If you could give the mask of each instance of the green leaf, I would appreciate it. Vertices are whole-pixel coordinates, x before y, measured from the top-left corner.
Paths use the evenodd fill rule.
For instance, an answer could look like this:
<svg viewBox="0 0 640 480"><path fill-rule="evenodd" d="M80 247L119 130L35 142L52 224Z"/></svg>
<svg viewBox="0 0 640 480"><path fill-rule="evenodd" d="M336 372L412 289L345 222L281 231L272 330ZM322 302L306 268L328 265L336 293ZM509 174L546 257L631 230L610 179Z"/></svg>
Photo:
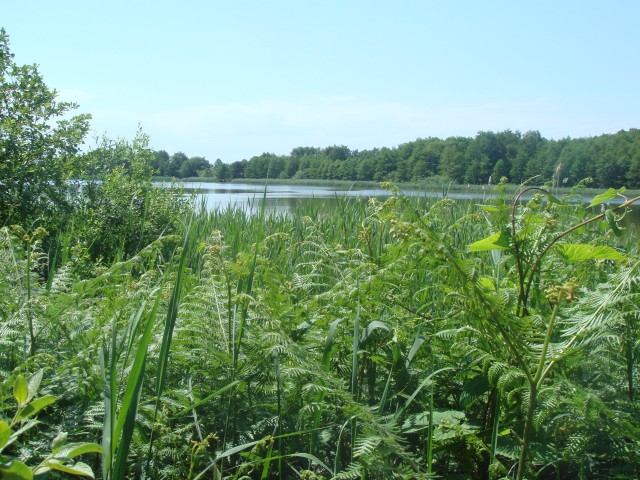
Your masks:
<svg viewBox="0 0 640 480"><path fill-rule="evenodd" d="M482 276L482 277L478 279L478 287L483 290L486 291L496 291L495 283L494 283L493 279L487 276Z"/></svg>
<svg viewBox="0 0 640 480"><path fill-rule="evenodd" d="M7 463L0 461L0 477L4 480L29 480L33 479L33 475L30 469L23 463L17 460L12 460Z"/></svg>
<svg viewBox="0 0 640 480"><path fill-rule="evenodd" d="M415 357L417 353L420 348L426 341L425 337L420 336L415 339L413 344L406 358L406 367L408 368Z"/></svg>
<svg viewBox="0 0 640 480"><path fill-rule="evenodd" d="M465 416L464 412L453 410L433 410L433 425L452 425L459 424L464 420ZM429 412L426 411L421 413L409 416L403 423L402 428L404 433L411 433L422 430L429 425Z"/></svg>
<svg viewBox="0 0 640 480"><path fill-rule="evenodd" d="M617 196L617 193L615 189L611 188L610 187L607 191L601 194L595 196L589 205L589 207L592 207L600 204Z"/></svg>
<svg viewBox="0 0 640 480"><path fill-rule="evenodd" d="M198 401L181 411L176 414L176 416L182 415L207 402L213 398L220 395L231 388L241 383L241 380L236 380L214 392L203 399Z"/></svg>
<svg viewBox="0 0 640 480"><path fill-rule="evenodd" d="M332 473L331 469L317 457L311 454L307 453L293 453L286 456L303 458L309 460L314 463L324 468L327 472Z"/></svg>
<svg viewBox="0 0 640 480"><path fill-rule="evenodd" d="M622 232L618 226L616 221L615 216L612 210L606 210L605 213L605 218L609 227L614 233L618 237L622 235Z"/></svg>
<svg viewBox="0 0 640 480"><path fill-rule="evenodd" d="M0 420L0 451L2 451L2 448L7 444L10 437L11 437L12 431L9 425L5 422Z"/></svg>
<svg viewBox="0 0 640 480"><path fill-rule="evenodd" d="M409 406L424 387L433 383L433 378L440 373L449 370L453 370L453 367L444 367L433 372L425 378L412 394L406 401L403 407L396 412L395 417L399 418L402 414Z"/></svg>
<svg viewBox="0 0 640 480"><path fill-rule="evenodd" d="M66 442L68 434L65 432L60 432L54 439L52 442L52 453L55 454L59 451Z"/></svg>
<svg viewBox="0 0 640 480"><path fill-rule="evenodd" d="M509 241L508 236L502 232L498 232L494 234L481 240L475 242L469 245L469 252L480 251L484 251L500 249L509 249Z"/></svg>
<svg viewBox="0 0 640 480"><path fill-rule="evenodd" d="M544 192L543 194L547 199L549 201L552 203L561 205L564 203L556 197L551 194L547 192Z"/></svg>
<svg viewBox="0 0 640 480"><path fill-rule="evenodd" d="M32 416L38 413L39 411L55 402L57 399L57 397L50 395L46 395L33 401L23 408L22 408L17 416L19 420L27 418Z"/></svg>
<svg viewBox="0 0 640 480"><path fill-rule="evenodd" d="M330 326L324 348L322 364L325 370L329 372L329 368L330 363L336 329L341 319L337 319L330 324Z"/></svg>
<svg viewBox="0 0 640 480"><path fill-rule="evenodd" d="M41 369L31 376L28 381L28 397L25 403L30 402L35 396L39 389L42 380L43 374L43 369Z"/></svg>
<svg viewBox="0 0 640 480"><path fill-rule="evenodd" d="M480 209L484 211L493 213L500 212L500 208L496 206L490 205L477 205Z"/></svg>
<svg viewBox="0 0 640 480"><path fill-rule="evenodd" d="M78 443L71 443L63 446L58 449L55 455L57 459L62 457L67 458L74 458L77 456L88 453L98 453L102 454L103 450L101 446L96 443L90 443L80 442Z"/></svg>
<svg viewBox="0 0 640 480"><path fill-rule="evenodd" d="M13 443L17 440L20 435L29 430L40 423L36 420L32 419L22 426L21 428L14 432L12 432L9 438L5 443L4 448Z"/></svg>
<svg viewBox="0 0 640 480"><path fill-rule="evenodd" d="M360 337L360 344L364 344L372 333L377 329L384 330L390 332L392 331L390 327L385 323L377 320L369 323L363 330Z"/></svg>
<svg viewBox="0 0 640 480"><path fill-rule="evenodd" d="M91 478L95 478L92 470L90 466L82 462L78 462L73 465L66 465L55 459L52 459L45 462L45 466L55 470L71 474L83 476Z"/></svg>
<svg viewBox="0 0 640 480"><path fill-rule="evenodd" d="M18 403L19 406L23 406L26 402L28 398L29 393L28 384L24 377L22 375L18 375L15 380L13 390L14 397Z"/></svg>
<svg viewBox="0 0 640 480"><path fill-rule="evenodd" d="M12 434L12 438L16 438L22 434L23 433L29 430L37 425L41 423L36 419L31 419L19 429L15 432Z"/></svg>
<svg viewBox="0 0 640 480"><path fill-rule="evenodd" d="M599 246L584 244L562 244L555 247L558 252L569 262L595 259L621 261L626 260L626 256L610 246Z"/></svg>

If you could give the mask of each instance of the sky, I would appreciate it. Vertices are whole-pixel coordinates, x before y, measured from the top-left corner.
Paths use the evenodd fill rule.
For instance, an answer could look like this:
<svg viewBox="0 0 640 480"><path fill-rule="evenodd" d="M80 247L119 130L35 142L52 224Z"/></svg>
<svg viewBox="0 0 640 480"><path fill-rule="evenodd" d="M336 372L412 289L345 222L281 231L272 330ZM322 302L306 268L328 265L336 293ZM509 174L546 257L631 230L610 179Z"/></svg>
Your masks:
<svg viewBox="0 0 640 480"><path fill-rule="evenodd" d="M480 131L537 130L546 138L587 137L640 127L640 0L386 0L295 0L182 1L0 0L0 26L6 29L16 64L37 64L48 87L58 90L59 98L80 104L75 112L92 114L92 131L87 140L88 149L98 136L133 139L139 126L150 136L150 147L229 163L266 152L287 156L294 147L341 145L360 150L395 146L425 137L474 136Z"/></svg>

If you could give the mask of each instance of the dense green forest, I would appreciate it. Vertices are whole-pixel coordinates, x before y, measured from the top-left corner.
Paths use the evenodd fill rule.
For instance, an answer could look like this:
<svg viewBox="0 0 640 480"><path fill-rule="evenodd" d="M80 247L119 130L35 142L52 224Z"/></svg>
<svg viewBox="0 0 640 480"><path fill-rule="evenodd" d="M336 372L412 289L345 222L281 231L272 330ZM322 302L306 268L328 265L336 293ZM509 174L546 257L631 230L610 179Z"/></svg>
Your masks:
<svg viewBox="0 0 640 480"><path fill-rule="evenodd" d="M522 133L508 130L500 132L480 132L473 138L459 137L418 139L396 147L357 151L344 146L332 146L324 148L306 147L294 148L287 157L267 153L227 165L218 159L213 166L202 157L189 157L179 152L170 156L166 151L155 151L154 166L157 175L182 178L200 176L222 181L247 178L312 179L367 181L415 182L435 176L460 184L477 184L498 183L503 176L512 184L520 184L535 176L538 182L550 181L559 186L572 186L586 178L592 178L594 187L640 188L640 129L631 130L588 138L552 140L546 139L537 131Z"/></svg>
<svg viewBox="0 0 640 480"><path fill-rule="evenodd" d="M623 189L608 188L587 203L580 184L560 197L534 185L509 196L504 180L491 187L496 195L483 203L403 196L392 184L387 201L342 199L336 212L315 208L294 216L233 208L206 210L174 188L159 188L152 183L158 157L141 131L130 141L104 138L89 152L79 150L91 118L71 115L76 105L59 101L34 66L17 66L10 52L7 34L0 33L0 478L18 480L70 478L226 480L341 479L631 479L640 477L640 373L640 254L637 224L628 221L637 198L627 198ZM342 165L355 155L344 147L335 147L344 154ZM633 137L635 131L605 138ZM317 155L305 150L300 159Z"/></svg>

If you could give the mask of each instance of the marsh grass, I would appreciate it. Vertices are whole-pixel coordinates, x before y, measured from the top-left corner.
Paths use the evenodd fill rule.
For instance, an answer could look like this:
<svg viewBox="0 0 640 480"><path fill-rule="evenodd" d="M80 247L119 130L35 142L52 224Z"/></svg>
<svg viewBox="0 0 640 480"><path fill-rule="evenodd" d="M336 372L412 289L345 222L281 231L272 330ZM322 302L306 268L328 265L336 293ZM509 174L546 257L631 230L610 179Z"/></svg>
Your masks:
<svg viewBox="0 0 640 480"><path fill-rule="evenodd" d="M572 231L567 242L604 245L611 241L630 260L595 258L570 263L553 250L530 286L529 315L518 314L518 267L513 252L503 245L483 251L469 251L470 245L510 228L512 199L505 190L500 197L481 202L407 197L392 191L390 199L365 203L342 198L335 211L304 210L294 217L239 207L209 211L197 205L192 216L179 219L177 235L163 235L132 253L120 252L112 263L92 264L74 241L74 223L57 240L49 278L37 278L37 264L29 264L26 246L4 229L0 252L4 274L0 342L8 347L0 356L4 390L16 375L42 366L51 370L47 390L64 394L55 411L41 417L44 425L64 424L77 438L101 438L105 454L92 462L104 478L247 478L427 478L434 475L513 476L519 462L521 475L544 471L559 475L578 475L589 455L600 455L591 470L601 472L637 465L638 455L623 446L639 436L632 426L636 413L630 408L637 379L637 332L628 314L637 303L637 239L626 229L612 241L613 225L596 221ZM533 202L515 207L522 225L522 246L531 250L548 245L545 235L567 230L591 215L578 205ZM577 301L551 308L543 293L551 285L561 285L578 276ZM592 407L605 422L569 411L584 398L599 398ZM587 369L606 358L608 379L594 382ZM528 403L526 370L536 381L537 403ZM527 449L521 456L524 419L532 418ZM32 305L34 343L24 309ZM141 203L141 214L147 219L156 215ZM38 455L35 439L23 446ZM125 235L142 226L133 219Z"/></svg>

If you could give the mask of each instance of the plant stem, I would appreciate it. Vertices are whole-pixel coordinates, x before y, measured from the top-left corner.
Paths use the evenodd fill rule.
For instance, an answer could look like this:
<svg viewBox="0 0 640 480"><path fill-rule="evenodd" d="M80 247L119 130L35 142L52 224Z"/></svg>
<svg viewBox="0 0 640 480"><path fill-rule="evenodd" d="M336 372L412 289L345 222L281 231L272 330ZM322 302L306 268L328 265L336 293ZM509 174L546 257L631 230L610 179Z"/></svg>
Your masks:
<svg viewBox="0 0 640 480"><path fill-rule="evenodd" d="M533 420L537 399L537 393L541 384L544 379L543 374L548 350L559 306L559 300L554 305L550 320L548 324L542 351L540 355L536 372L529 382L529 401L521 443L521 449L516 480L522 480L527 466L527 458L530 436L531 438Z"/></svg>
<svg viewBox="0 0 640 480"><path fill-rule="evenodd" d="M30 239L27 243L27 252L26 250L27 258L26 275L27 297L27 318L29 331L30 341L29 353L31 357L35 354L36 348L36 343L34 327L32 314L31 309L31 277L32 259L31 242Z"/></svg>

